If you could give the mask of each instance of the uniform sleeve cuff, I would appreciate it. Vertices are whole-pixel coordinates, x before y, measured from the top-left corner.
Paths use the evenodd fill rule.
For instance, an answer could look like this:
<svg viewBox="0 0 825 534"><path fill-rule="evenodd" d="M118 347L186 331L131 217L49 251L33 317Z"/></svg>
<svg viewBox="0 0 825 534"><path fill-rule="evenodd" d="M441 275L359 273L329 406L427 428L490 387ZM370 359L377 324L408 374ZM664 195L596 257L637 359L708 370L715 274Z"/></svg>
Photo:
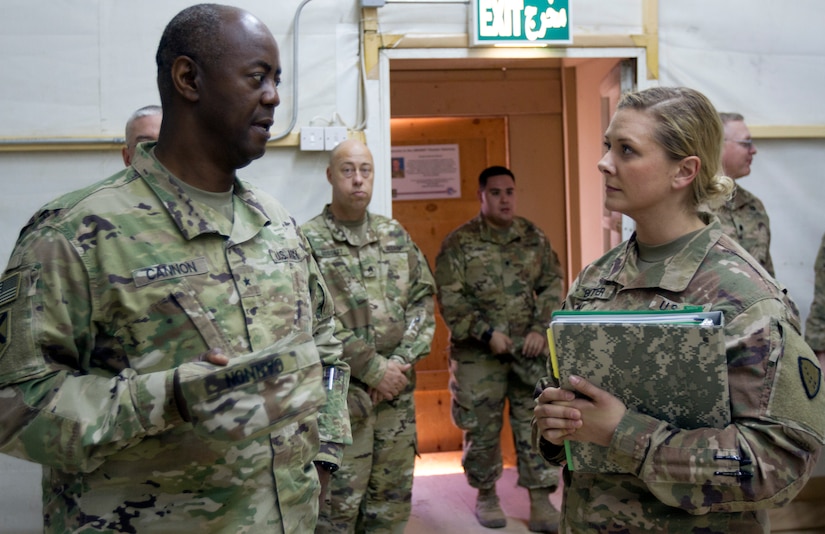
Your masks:
<svg viewBox="0 0 825 534"><path fill-rule="evenodd" d="M317 463L322 462L335 465L336 469L342 464L343 456L343 445L332 442L321 442L319 451L313 461Z"/></svg>
<svg viewBox="0 0 825 534"><path fill-rule="evenodd" d="M375 357L367 364L362 375L358 379L371 387L374 387L380 383L386 372L388 361L386 357L376 353Z"/></svg>
<svg viewBox="0 0 825 534"><path fill-rule="evenodd" d="M151 373L136 376L133 392L133 400L136 412L145 431L150 434L155 434L185 423L175 401L174 390L175 369L166 371Z"/></svg>
<svg viewBox="0 0 825 534"><path fill-rule="evenodd" d="M626 472L638 474L648 454L651 438L660 422L653 417L628 409L616 429L608 449L608 460L623 468Z"/></svg>

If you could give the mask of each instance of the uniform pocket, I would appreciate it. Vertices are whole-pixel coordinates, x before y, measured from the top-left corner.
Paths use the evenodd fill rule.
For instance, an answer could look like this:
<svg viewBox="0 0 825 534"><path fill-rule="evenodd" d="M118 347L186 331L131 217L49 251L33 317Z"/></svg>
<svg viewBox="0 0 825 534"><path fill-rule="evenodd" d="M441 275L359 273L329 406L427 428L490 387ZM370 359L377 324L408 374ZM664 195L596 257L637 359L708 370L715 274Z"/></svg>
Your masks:
<svg viewBox="0 0 825 534"><path fill-rule="evenodd" d="M231 355L229 346L218 327L212 314L200 301L195 290L184 280L179 280L174 283L152 286L141 292L141 302L151 302L144 312L116 329L114 336L124 352L130 366L141 373L164 371L193 359L211 348L220 348Z"/></svg>

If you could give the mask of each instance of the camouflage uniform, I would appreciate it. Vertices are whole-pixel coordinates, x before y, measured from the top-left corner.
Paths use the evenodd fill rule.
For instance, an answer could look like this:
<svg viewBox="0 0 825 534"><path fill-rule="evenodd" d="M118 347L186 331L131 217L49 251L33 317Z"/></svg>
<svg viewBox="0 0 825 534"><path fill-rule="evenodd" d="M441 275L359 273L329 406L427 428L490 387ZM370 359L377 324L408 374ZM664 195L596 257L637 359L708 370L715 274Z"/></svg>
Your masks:
<svg viewBox="0 0 825 534"><path fill-rule="evenodd" d="M681 430L653 417L629 410L618 425L606 458L624 469L624 473L585 473L565 471L561 532L701 532L705 533L770 532L767 508L787 503L805 484L818 459L825 434L825 394L820 390L821 374L817 360L802 339L797 309L782 286L763 274L753 258L724 233L715 218L678 253L639 274L636 235L584 269L573 284L565 303L567 309L595 310L642 309L678 309L690 305L723 312L727 352L732 423L723 429ZM541 439L537 444L550 461L562 462L565 450Z"/></svg>
<svg viewBox="0 0 825 534"><path fill-rule="evenodd" d="M808 317L806 321L805 334L805 338L808 344L816 351L825 351L825 235L824 233L814 267L815 277L814 295L813 299Z"/></svg>
<svg viewBox="0 0 825 534"><path fill-rule="evenodd" d="M368 212L366 234L363 238L334 218L328 204L322 213L302 226L335 303L336 335L344 344L344 360L351 366L352 378L348 399L354 444L345 448L341 469L332 475L330 511L322 510L317 531L332 532L402 532L410 514L416 439L414 398L415 370L409 372L410 383L396 399L373 405L368 390L381 382L389 360L413 364L429 353L435 326L433 297L435 285L426 259L399 222Z"/></svg>
<svg viewBox="0 0 825 534"><path fill-rule="evenodd" d="M349 431L344 401L348 367L340 360L341 345L333 336L332 303L305 239L280 203L237 180L234 185L234 224L210 207L191 200L142 144L132 166L104 181L55 200L40 210L23 230L3 276L0 321L6 325L0 351L0 451L44 465L43 490L45 532L309 532L317 518L319 486L314 460L338 463ZM198 383L175 372L204 365L188 363L210 348L220 347L234 362L296 333L315 342L312 355L317 373L304 383L288 385L298 397L296 414L251 439L226 439L221 422L184 423L176 382ZM325 397L319 360L335 366L342 381L334 384L320 418L317 409ZM250 423L259 424L260 404L244 406ZM223 397L215 410L224 410L238 399Z"/></svg>
<svg viewBox="0 0 825 534"><path fill-rule="evenodd" d="M733 197L722 206L716 210L724 232L733 238L765 268L771 276L775 276L774 269L770 253L770 231L769 218L762 202L754 195L742 187L737 183Z"/></svg>
<svg viewBox="0 0 825 534"><path fill-rule="evenodd" d="M499 231L490 228L479 215L450 233L444 241L436 261L436 277L439 305L444 319L451 332L450 381L453 421L464 433L463 466L471 488L492 489L502 472L500 435L506 398L510 404L510 420L514 435L520 486L528 488L554 488L558 483L558 470L550 467L530 446L534 386L537 379L546 373L546 355L530 358L521 354L525 336L532 331L544 336L552 311L560 306L562 295L562 273L558 259L544 233L525 218L515 217L508 230ZM514 342L513 354L495 356L481 339L490 326L509 336Z"/></svg>

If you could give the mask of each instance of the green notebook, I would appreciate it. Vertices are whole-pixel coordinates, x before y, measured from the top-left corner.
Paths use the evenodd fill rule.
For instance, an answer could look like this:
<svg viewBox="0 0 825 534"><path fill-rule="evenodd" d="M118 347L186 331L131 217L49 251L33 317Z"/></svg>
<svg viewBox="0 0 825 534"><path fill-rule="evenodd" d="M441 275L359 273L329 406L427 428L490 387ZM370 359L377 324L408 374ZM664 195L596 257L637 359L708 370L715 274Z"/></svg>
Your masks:
<svg viewBox="0 0 825 534"><path fill-rule="evenodd" d="M666 421L679 428L688 429L707 427L722 428L730 422L730 411L726 357L723 330L722 312L703 312L690 309L662 312L652 311L560 311L553 313L547 332L554 374L565 389L574 389L567 378L573 373L620 397L629 408ZM568 469L583 472L621 472L622 468L607 460L607 448L595 444L566 441L565 445Z"/></svg>

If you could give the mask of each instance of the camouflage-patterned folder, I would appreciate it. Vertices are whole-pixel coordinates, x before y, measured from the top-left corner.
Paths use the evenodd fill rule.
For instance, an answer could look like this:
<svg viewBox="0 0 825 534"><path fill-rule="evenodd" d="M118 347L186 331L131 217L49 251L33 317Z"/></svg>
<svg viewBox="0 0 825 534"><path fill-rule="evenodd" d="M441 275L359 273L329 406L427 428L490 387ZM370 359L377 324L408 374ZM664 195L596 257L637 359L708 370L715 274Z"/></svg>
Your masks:
<svg viewBox="0 0 825 534"><path fill-rule="evenodd" d="M666 421L679 428L690 429L705 427L723 428L730 422L730 411L726 359L721 312L678 311L674 312L580 312L563 310L554 313L548 331L553 369L563 388L573 389L567 378L572 374L580 376L621 398L629 408ZM568 469L583 472L621 472L622 468L607 460L607 448L595 444L567 441L566 445Z"/></svg>

